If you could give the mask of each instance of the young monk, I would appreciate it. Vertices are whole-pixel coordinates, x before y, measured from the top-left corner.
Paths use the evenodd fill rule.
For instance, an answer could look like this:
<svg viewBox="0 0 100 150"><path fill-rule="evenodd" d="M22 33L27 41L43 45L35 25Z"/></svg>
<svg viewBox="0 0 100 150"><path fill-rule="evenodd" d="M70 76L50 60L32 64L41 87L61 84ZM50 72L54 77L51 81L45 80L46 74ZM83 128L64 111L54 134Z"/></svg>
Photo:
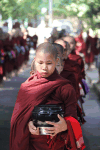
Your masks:
<svg viewBox="0 0 100 150"><path fill-rule="evenodd" d="M81 81L81 71L80 67L78 63L74 61L69 59L68 57L71 52L69 43L65 41L66 45L66 49L63 51L65 52L64 55L64 64L63 71L59 74L66 79L70 80L76 92L76 95L78 101L80 97L80 91L79 84ZM82 105L81 103L82 110L79 106L77 102L77 108L78 112L77 110L78 114L77 112L79 122L82 124L86 123L85 122L84 118L83 117L84 110L83 109ZM82 112L83 110L83 114Z"/></svg>
<svg viewBox="0 0 100 150"><path fill-rule="evenodd" d="M57 55L58 61L56 67L58 74L60 74L63 69L63 62L62 58L63 52L63 47L60 45L55 43L53 44L57 50ZM35 73L36 69L35 65L35 61L34 58L31 64L31 68L30 75L33 75Z"/></svg>
<svg viewBox="0 0 100 150"><path fill-rule="evenodd" d="M55 68L57 63L57 52L53 44L47 43L42 43L44 44L40 44L36 50L35 65L37 71L34 75L30 77L23 83L21 85L15 105L11 120L10 141L10 150L42 150L40 149L49 150L64 150L64 147L72 149L79 149L83 150L85 148L81 129L79 122L77 121L76 98L75 91L72 86L71 86L69 81L59 76ZM32 118L32 112L35 106L39 105L40 104L57 104L61 106L64 111L64 118L63 118L59 115L58 114L59 122L55 123L56 122L50 122L47 120L46 124L52 124L54 127L47 129L45 127L45 132L51 134L49 135L39 135L39 128L37 128L33 125Z"/></svg>
<svg viewBox="0 0 100 150"><path fill-rule="evenodd" d="M53 44L56 46L57 50L57 51L61 51L62 55L59 55L59 56L62 60L63 65L63 69L60 73L60 75L71 82L75 90L76 90L76 83L77 85L76 81L75 76L72 70L71 72L70 69L72 67L67 67L69 66L65 67L65 64L70 65L69 62L67 64L66 59L68 62L67 58L68 60L69 51L70 47L67 41L67 44L63 39L59 39L59 40L54 41L57 42ZM58 47L59 45L59 49ZM66 68L68 69L65 69Z"/></svg>
<svg viewBox="0 0 100 150"><path fill-rule="evenodd" d="M85 79L85 75L84 64L82 57L76 54L76 42L74 38L75 37L69 36L68 36L64 38L70 45L70 50L71 50L68 59L69 57L69 61L73 61L75 61L71 63L71 62L68 63L71 64L72 64L74 68L75 73L76 71L75 75L76 73L77 85L78 85L77 88L77 93L78 91L77 96L79 101L80 101L83 112L83 116L85 114L83 109L82 104L84 101L82 100L82 96L81 96L79 84L81 84L82 86L83 82L82 84L82 79ZM85 121L83 117L82 121L83 119L82 123L86 122Z"/></svg>
<svg viewBox="0 0 100 150"><path fill-rule="evenodd" d="M63 39L69 43L71 52L69 56L68 56L70 60L76 61L79 65L80 65L82 78L85 79L85 75L84 64L82 57L76 54L75 50L76 44L74 37L70 36L65 37Z"/></svg>
<svg viewBox="0 0 100 150"><path fill-rule="evenodd" d="M62 39L58 39L54 42L62 46L64 50L63 51L62 59L64 59L64 51L66 48L66 44Z"/></svg>
<svg viewBox="0 0 100 150"><path fill-rule="evenodd" d="M64 42L66 43L66 49L64 51L64 66L63 70L60 75L66 79L70 80L76 92L77 100L79 97L79 90L78 81L78 77L76 71L75 67L76 69L78 66L78 69L80 69L78 64L75 62L69 59L68 57L70 53L70 47L68 42Z"/></svg>

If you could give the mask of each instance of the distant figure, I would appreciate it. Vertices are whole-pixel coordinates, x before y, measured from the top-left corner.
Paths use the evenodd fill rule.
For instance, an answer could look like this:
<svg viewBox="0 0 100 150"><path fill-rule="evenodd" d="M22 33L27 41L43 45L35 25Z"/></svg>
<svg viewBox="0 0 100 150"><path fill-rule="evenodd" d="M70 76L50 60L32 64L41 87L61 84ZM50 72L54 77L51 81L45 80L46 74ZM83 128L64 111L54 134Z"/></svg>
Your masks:
<svg viewBox="0 0 100 150"><path fill-rule="evenodd" d="M98 69L99 79L97 83L100 83L100 39L98 39L98 41L97 45L98 51L97 62L96 66Z"/></svg>
<svg viewBox="0 0 100 150"><path fill-rule="evenodd" d="M78 34L78 37L75 37L76 45L76 52L77 54L81 53L85 53L84 52L86 48L86 45L84 41L82 35L82 31L79 36Z"/></svg>
<svg viewBox="0 0 100 150"><path fill-rule="evenodd" d="M98 52L96 46L97 40L96 36L95 38L93 38L89 35L89 31L87 31L87 35L86 44L85 59L85 61L88 66L87 70L90 70L91 68L91 66L94 61L94 57Z"/></svg>
<svg viewBox="0 0 100 150"><path fill-rule="evenodd" d="M38 40L38 36L35 34L32 38L32 40L34 44L33 43L33 48L36 49Z"/></svg>

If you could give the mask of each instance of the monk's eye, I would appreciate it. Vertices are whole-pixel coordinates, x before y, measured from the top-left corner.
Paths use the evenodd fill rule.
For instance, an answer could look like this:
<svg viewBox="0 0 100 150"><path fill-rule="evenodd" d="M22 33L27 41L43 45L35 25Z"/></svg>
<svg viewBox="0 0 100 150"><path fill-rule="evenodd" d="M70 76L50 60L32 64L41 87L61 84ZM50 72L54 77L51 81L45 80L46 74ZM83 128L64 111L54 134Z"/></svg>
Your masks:
<svg viewBox="0 0 100 150"><path fill-rule="evenodd" d="M47 65L53 64L51 63L47 63Z"/></svg>
<svg viewBox="0 0 100 150"><path fill-rule="evenodd" d="M40 64L44 64L42 62L38 62Z"/></svg>

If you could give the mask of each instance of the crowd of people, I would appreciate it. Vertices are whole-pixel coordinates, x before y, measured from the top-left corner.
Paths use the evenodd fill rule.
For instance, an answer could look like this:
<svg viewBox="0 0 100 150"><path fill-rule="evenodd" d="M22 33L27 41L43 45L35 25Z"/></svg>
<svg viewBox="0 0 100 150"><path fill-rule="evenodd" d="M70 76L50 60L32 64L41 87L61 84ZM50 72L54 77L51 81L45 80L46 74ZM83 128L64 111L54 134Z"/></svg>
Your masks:
<svg viewBox="0 0 100 150"><path fill-rule="evenodd" d="M28 35L28 31L24 28L25 29L21 30L20 25L17 21L13 26L12 30L8 33L9 32L3 32L2 28L0 28L0 83L4 80L8 80L10 78L14 76L17 76L20 71L22 71L23 67L25 67L26 66L29 59L29 51L32 46L35 50L38 39L37 35L31 36Z"/></svg>

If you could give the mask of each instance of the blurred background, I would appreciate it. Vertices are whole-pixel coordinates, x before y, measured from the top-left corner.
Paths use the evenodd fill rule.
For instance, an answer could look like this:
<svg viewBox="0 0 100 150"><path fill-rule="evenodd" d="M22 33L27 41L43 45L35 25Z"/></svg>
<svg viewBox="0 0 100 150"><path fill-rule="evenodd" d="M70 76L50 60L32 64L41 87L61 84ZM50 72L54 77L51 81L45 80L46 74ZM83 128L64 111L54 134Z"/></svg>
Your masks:
<svg viewBox="0 0 100 150"><path fill-rule="evenodd" d="M52 35L57 33L57 35L63 31L65 35L71 35L76 38L81 35L83 42L86 42L87 36L87 31L89 31L89 35L93 38L97 37L98 41L100 41L100 0L0 0L0 150L8 150L9 148L10 121L12 113L15 103L16 99L21 83L25 81L30 75L31 67L31 63L35 55L35 50L38 45L43 42L47 39ZM81 50L77 53L83 58L85 64L86 76L86 80L89 87L90 91L84 99L83 108L84 106L85 117L86 123L82 125L82 129L85 143L86 147L85 150L100 150L100 82L98 82L100 79L100 74L99 67L97 65L97 57L100 56L100 53L95 54L90 70L87 70L87 66L84 54ZM100 45L96 41L95 46L100 50Z"/></svg>

